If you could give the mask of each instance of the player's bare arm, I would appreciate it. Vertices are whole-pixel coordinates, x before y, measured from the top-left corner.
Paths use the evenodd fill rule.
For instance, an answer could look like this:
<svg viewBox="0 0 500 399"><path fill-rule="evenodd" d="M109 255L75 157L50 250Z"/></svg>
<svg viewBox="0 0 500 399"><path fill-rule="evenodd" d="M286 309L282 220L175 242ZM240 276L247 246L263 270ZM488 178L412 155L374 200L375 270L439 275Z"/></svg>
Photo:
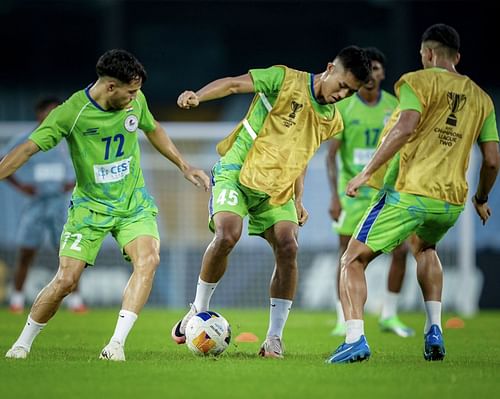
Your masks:
<svg viewBox="0 0 500 399"><path fill-rule="evenodd" d="M498 144L495 140L490 142L485 142L480 144L480 148L482 153L482 162L478 186L475 194L472 199L475 208L484 225L491 215L491 210L488 205L488 195L496 179L500 165L500 157L498 148Z"/></svg>
<svg viewBox="0 0 500 399"><path fill-rule="evenodd" d="M228 77L216 80L208 84L196 92L190 91L184 91L178 98L177 103L180 108L188 109L196 107L202 102L208 101L225 97L229 95L235 94L254 93L254 84L249 73L235 77Z"/></svg>
<svg viewBox="0 0 500 399"><path fill-rule="evenodd" d="M156 127L153 131L146 134L148 139L156 150L173 163L181 170L185 178L196 186L199 187L203 186L206 192L209 190L210 184L210 179L203 170L195 168L188 164L184 159L175 145L165 131L157 121L156 123Z"/></svg>
<svg viewBox="0 0 500 399"><path fill-rule="evenodd" d="M331 200L330 204L329 211L331 217L334 221L338 221L340 214L342 210L337 188L338 187L337 172L336 156L339 149L341 145L341 141L334 138L331 140L326 161L327 165L328 178L329 180L331 191Z"/></svg>
<svg viewBox="0 0 500 399"><path fill-rule="evenodd" d="M304 206L302 201L303 197L304 185L305 176L307 171L307 166L300 176L296 180L294 186L294 201L298 219L299 226L303 226L306 222L308 218L308 212Z"/></svg>
<svg viewBox="0 0 500 399"><path fill-rule="evenodd" d="M16 147L3 158L0 162L0 180L5 178L11 175L30 159L30 157L39 151L39 147L31 140L27 140L27 141L23 143Z"/></svg>
<svg viewBox="0 0 500 399"><path fill-rule="evenodd" d="M346 190L346 194L351 197L356 196L358 189L367 182L372 175L376 171L393 157L406 143L414 132L420 120L420 113L413 110L402 111L397 122L388 134L369 162L365 167L362 172L353 178L348 184Z"/></svg>

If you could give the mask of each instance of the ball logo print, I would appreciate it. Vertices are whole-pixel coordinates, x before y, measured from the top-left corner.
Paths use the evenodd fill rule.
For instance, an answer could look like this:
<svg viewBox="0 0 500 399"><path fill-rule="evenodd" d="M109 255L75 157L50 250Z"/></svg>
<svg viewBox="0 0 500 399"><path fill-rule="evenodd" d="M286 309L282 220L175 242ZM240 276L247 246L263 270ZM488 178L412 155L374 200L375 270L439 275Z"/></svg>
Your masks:
<svg viewBox="0 0 500 399"><path fill-rule="evenodd" d="M231 329L229 324L225 318L218 313L211 311L207 311L198 313L190 319L186 326L186 342L188 347L194 354L203 356L208 355L217 356L226 350L229 345L231 338Z"/></svg>

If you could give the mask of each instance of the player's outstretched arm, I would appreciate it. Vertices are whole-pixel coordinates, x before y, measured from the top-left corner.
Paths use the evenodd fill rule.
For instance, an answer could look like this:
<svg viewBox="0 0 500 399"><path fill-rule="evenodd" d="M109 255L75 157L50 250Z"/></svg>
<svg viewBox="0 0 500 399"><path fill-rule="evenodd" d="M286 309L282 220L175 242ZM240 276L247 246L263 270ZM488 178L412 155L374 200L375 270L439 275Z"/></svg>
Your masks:
<svg viewBox="0 0 500 399"><path fill-rule="evenodd" d="M30 157L39 151L39 147L31 140L27 140L27 141L21 144L16 147L5 156L0 162L0 180L1 180L11 175L30 159Z"/></svg>
<svg viewBox="0 0 500 399"><path fill-rule="evenodd" d="M349 182L346 189L346 194L351 197L355 197L359 188L367 182L374 172L375 172L388 161L393 158L396 153L404 146L414 132L420 120L420 112L413 110L406 110L401 112L398 121L387 135L369 162L362 171Z"/></svg>
<svg viewBox="0 0 500 399"><path fill-rule="evenodd" d="M178 98L177 103L180 108L188 109L196 107L202 102L225 97L232 94L254 93L254 85L249 73L235 77L229 77L216 80L208 84L196 92L190 91L184 91Z"/></svg>
<svg viewBox="0 0 500 399"><path fill-rule="evenodd" d="M193 167L186 162L179 151L165 131L157 121L156 123L156 127L152 132L148 132L146 135L148 139L154 147L154 148L178 167L183 173L185 178L198 187L204 186L205 191L208 191L210 184L210 180L204 171Z"/></svg>
<svg viewBox="0 0 500 399"><path fill-rule="evenodd" d="M500 156L497 142L495 141L486 142L480 143L480 147L482 155L482 162L479 180L476 192L472 199L475 208L484 225L490 216L491 214L491 210L488 205L487 201L488 199L488 195L494 184L497 176L500 165Z"/></svg>

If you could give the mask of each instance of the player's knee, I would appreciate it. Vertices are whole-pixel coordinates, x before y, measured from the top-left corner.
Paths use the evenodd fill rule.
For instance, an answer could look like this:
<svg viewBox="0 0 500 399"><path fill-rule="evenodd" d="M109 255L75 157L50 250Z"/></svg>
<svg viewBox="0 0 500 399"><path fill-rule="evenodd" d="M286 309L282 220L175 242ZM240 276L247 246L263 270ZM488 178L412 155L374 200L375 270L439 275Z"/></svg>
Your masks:
<svg viewBox="0 0 500 399"><path fill-rule="evenodd" d="M238 241L240 237L240 232L233 230L224 230L217 233L214 242L215 248L220 251L227 252L231 251L234 247Z"/></svg>
<svg viewBox="0 0 500 399"><path fill-rule="evenodd" d="M152 252L147 254L141 255L137 260L134 266L136 270L143 274L154 274L160 262L160 257L158 252Z"/></svg>
<svg viewBox="0 0 500 399"><path fill-rule="evenodd" d="M53 281L53 286L55 291L58 296L63 297L67 296L73 291L74 291L77 285L78 281L73 275L62 275L58 274Z"/></svg>
<svg viewBox="0 0 500 399"><path fill-rule="evenodd" d="M290 237L282 238L277 241L276 247L277 257L282 258L295 259L297 255L298 249L298 243L295 237L291 236Z"/></svg>
<svg viewBox="0 0 500 399"><path fill-rule="evenodd" d="M360 254L352 252L347 250L348 251L345 251L341 258L340 266L341 268L341 273L343 273L356 267L360 265L362 265Z"/></svg>

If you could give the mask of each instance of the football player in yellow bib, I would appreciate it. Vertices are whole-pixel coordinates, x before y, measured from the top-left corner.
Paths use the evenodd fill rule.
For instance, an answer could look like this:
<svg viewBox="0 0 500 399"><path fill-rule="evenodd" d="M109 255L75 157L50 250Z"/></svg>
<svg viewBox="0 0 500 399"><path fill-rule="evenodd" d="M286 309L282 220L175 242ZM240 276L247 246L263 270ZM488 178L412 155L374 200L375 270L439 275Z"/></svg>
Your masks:
<svg viewBox="0 0 500 399"><path fill-rule="evenodd" d="M340 296L346 320L346 339L328 359L329 364L366 360L371 354L364 332L363 309L367 294L364 272L369 262L382 252L389 252L401 242L412 235L412 248L417 264L417 277L422 290L427 317L424 329L424 359L429 360L444 360L445 349L441 325L441 298L443 279L441 264L436 251L436 244L455 223L465 204L467 193L466 173L473 144L477 142L482 152L482 163L479 180L473 199L474 206L484 224L492 213L487 203L488 195L495 181L499 167L498 134L493 103L490 97L467 76L459 74L455 68L459 61L459 35L453 27L437 23L423 33L420 52L424 69L403 75L395 85L395 91L400 103L398 117L386 132L385 138L370 161L359 174L347 184L346 194L355 197L359 188L392 159L385 174L384 185L360 222L341 261Z"/></svg>
<svg viewBox="0 0 500 399"><path fill-rule="evenodd" d="M276 262L270 288L270 321L267 336L259 352L264 357L283 357L282 334L291 307L297 284L297 241L298 227L307 221L307 213L302 204L303 178L307 164L323 141L328 140L343 129L343 121L333 104L357 91L370 74L370 63L363 50L354 45L341 50L322 74L312 74L279 65L264 69L252 69L244 75L219 79L208 84L196 92L186 91L179 96L178 105L187 109L198 106L202 102L241 93L256 93L246 116L226 138L216 146L221 157L212 170L212 193L209 204L209 227L215 234L204 255L194 301L190 310L172 329L172 339L179 344L185 343L185 325L195 313L208 310L211 297L227 267L229 255L241 236L244 218L248 217L248 234L262 236L273 249Z"/></svg>

